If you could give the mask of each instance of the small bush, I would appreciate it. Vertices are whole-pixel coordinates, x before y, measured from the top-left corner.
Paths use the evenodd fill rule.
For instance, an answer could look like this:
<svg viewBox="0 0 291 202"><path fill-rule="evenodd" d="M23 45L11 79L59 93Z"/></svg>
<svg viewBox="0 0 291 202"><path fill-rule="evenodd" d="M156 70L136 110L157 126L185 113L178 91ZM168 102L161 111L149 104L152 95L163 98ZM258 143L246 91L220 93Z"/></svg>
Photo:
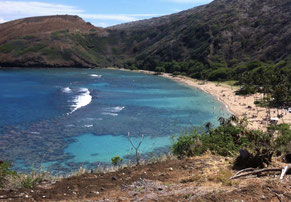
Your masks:
<svg viewBox="0 0 291 202"><path fill-rule="evenodd" d="M174 76L182 75L181 74L181 72L175 71L171 74Z"/></svg>
<svg viewBox="0 0 291 202"><path fill-rule="evenodd" d="M237 139L238 134L239 135L240 131L239 129L233 126L227 125L229 126L221 126L216 129L212 131L208 134L201 136L201 140L205 147L212 152L223 156L230 156L232 155L239 150L239 145Z"/></svg>
<svg viewBox="0 0 291 202"><path fill-rule="evenodd" d="M138 70L138 68L136 66L132 65L128 68L131 70Z"/></svg>
<svg viewBox="0 0 291 202"><path fill-rule="evenodd" d="M254 94L258 91L257 90L255 86L243 86L242 88L237 91L236 90L236 95L247 95Z"/></svg>
<svg viewBox="0 0 291 202"><path fill-rule="evenodd" d="M13 166L12 165L10 162L6 161L0 161L0 187L3 187L4 183L5 182L7 177L11 176L12 177L16 177L17 175L16 171L13 171L9 169Z"/></svg>
<svg viewBox="0 0 291 202"><path fill-rule="evenodd" d="M232 74L233 74L233 70L229 68L219 68L219 69L212 71L209 76L209 80L213 81L224 80L230 79Z"/></svg>
<svg viewBox="0 0 291 202"><path fill-rule="evenodd" d="M21 179L21 183L22 187L27 188L33 188L34 186L42 181L43 181L43 177L41 175L37 175L31 174L33 175L27 175L23 177L25 178Z"/></svg>
<svg viewBox="0 0 291 202"><path fill-rule="evenodd" d="M278 133L277 137L275 138L270 135L270 130L268 133L257 130L251 130L247 128L247 122L240 120L236 120L234 125L232 119L227 119L222 122L220 126L215 129L199 129L195 128L192 132L183 134L175 140L172 146L172 150L173 154L181 158L185 156L191 156L200 155L208 150L216 154L224 156L232 156L237 153L238 153L240 149L248 149L254 157L256 157L264 154L268 154L268 159L275 150L278 150L282 153L286 153L288 149L288 145L291 141L291 133L290 126L286 124L282 124L272 129L274 133Z"/></svg>
<svg viewBox="0 0 291 202"><path fill-rule="evenodd" d="M200 155L208 150L213 153L218 154L224 156L230 156L239 151L239 143L238 137L241 131L240 129L230 125L222 125L216 129L207 131L208 130L199 129L195 128L191 133L186 133L181 136L177 138L172 147L173 154L181 158L185 156L189 157L190 156Z"/></svg>
<svg viewBox="0 0 291 202"><path fill-rule="evenodd" d="M0 46L0 52L3 53L9 53L13 50L13 46L9 44L4 44Z"/></svg>
<svg viewBox="0 0 291 202"><path fill-rule="evenodd" d="M120 165L123 161L124 160L120 157L118 156L114 156L116 157L111 158L111 161L114 166Z"/></svg>
<svg viewBox="0 0 291 202"><path fill-rule="evenodd" d="M155 68L155 72L161 72L159 73L164 72L166 71L164 67L158 66Z"/></svg>
<svg viewBox="0 0 291 202"><path fill-rule="evenodd" d="M291 132L290 125L286 124L281 124L272 128L274 129L272 130L277 130L278 134L277 138L275 139L274 144L275 149L283 153L287 153L291 152L291 148L287 145L289 144L290 146L291 140Z"/></svg>
<svg viewBox="0 0 291 202"><path fill-rule="evenodd" d="M200 139L202 135L205 135L203 131L203 130L196 128L195 127L191 133L186 132L177 138L174 142L171 148L172 151L174 155L178 156L178 158L188 157L192 156L199 155L203 154L206 150L206 149L203 145Z"/></svg>

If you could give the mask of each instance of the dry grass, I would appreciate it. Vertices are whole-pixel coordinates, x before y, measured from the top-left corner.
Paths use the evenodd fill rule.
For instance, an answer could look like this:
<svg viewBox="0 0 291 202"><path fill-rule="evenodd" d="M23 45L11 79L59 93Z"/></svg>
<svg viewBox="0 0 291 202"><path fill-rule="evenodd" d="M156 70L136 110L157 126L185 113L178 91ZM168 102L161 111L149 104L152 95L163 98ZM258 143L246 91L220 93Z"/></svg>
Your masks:
<svg viewBox="0 0 291 202"><path fill-rule="evenodd" d="M212 181L216 183L220 183L225 186L232 186L233 184L232 180L229 179L233 176L233 172L231 170L227 169L220 168L218 172L219 173L213 174L215 175L210 175L208 178L209 181Z"/></svg>
<svg viewBox="0 0 291 202"><path fill-rule="evenodd" d="M196 182L204 186L231 186L235 183L229 179L234 175L230 165L232 164L231 159L227 158L222 158L218 156L213 155L209 152L204 155L199 157L194 157L202 160L203 159L212 159L206 163L208 165L201 169L200 173L202 173L200 175L190 176L186 178L181 179L182 184L183 183L192 182ZM239 181L234 182L236 183L239 183Z"/></svg>
<svg viewBox="0 0 291 202"><path fill-rule="evenodd" d="M23 174L19 173L16 175L12 175L6 176L5 180L5 184L4 189L12 189L27 188L31 188L40 183L44 181L50 181L58 179L47 172L43 172L39 173L32 172L29 174Z"/></svg>
<svg viewBox="0 0 291 202"><path fill-rule="evenodd" d="M67 176L65 177L79 176L90 173L107 173L116 172L124 168L131 168L137 165L136 164L136 163L132 161L129 160L129 161L121 165L115 166L114 165L108 166L103 166L103 168L100 164L97 168L88 170L88 169L81 167L78 170L71 173ZM164 162L169 160L173 160L178 158L170 153L167 154L161 155L160 156L154 155L149 159L140 161L140 165L147 165L155 163ZM60 178L64 178L64 176L60 176Z"/></svg>

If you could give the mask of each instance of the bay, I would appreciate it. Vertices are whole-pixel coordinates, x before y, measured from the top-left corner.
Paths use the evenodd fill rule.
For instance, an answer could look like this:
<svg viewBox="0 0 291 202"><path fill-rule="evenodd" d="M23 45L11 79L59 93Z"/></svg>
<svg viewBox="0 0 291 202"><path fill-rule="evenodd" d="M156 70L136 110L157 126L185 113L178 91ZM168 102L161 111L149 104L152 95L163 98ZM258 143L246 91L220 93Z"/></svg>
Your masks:
<svg viewBox="0 0 291 202"><path fill-rule="evenodd" d="M153 154L157 155L168 152L172 136L182 133L186 130L190 130L195 126L202 126L207 122L211 122L217 126L219 117L226 117L230 115L224 105L211 96L199 90L162 77L133 72L104 69L81 69L68 68L64 69L22 69L0 70L0 155L2 159L12 161L16 170L26 172L40 167L58 174L67 174L82 166L91 169L101 165L109 165L112 157L118 155L127 160L132 160L134 153L127 138L128 132L136 144L143 133L145 137L141 150L144 158L149 158Z"/></svg>

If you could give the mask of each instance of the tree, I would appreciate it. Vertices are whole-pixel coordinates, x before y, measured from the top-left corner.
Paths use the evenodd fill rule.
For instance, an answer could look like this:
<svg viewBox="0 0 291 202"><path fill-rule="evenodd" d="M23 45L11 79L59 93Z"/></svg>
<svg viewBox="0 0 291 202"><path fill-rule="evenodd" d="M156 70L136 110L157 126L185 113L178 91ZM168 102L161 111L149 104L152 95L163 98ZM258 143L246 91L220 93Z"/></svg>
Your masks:
<svg viewBox="0 0 291 202"><path fill-rule="evenodd" d="M136 156L136 165L139 165L140 163L140 152L139 148L141 145L143 141L144 137L144 135L142 135L141 139L138 145L139 146L135 146L133 142L130 138L130 133L128 133L128 139L132 146L135 150Z"/></svg>

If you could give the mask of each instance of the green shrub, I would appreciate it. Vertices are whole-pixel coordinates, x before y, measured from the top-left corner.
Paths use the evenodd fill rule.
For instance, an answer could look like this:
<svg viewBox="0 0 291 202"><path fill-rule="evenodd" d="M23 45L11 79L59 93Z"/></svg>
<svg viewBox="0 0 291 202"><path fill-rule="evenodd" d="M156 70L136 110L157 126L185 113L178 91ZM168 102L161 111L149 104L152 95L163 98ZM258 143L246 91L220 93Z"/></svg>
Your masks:
<svg viewBox="0 0 291 202"><path fill-rule="evenodd" d="M11 176L17 176L17 175L16 171L13 171L9 169L13 166L12 165L10 162L6 161L2 162L1 160L0 165L0 187L3 187L3 185L6 179L6 177Z"/></svg>
<svg viewBox="0 0 291 202"><path fill-rule="evenodd" d="M205 130L195 128L191 133L186 133L177 138L172 147L173 154L178 156L180 158L184 156L191 156L200 155L204 153L207 149L213 153L218 154L224 156L228 156L232 155L238 151L242 143L239 139L239 135L241 132L241 128L233 126L228 124L229 125L222 125L215 129Z"/></svg>
<svg viewBox="0 0 291 202"><path fill-rule="evenodd" d="M0 52L3 53L9 53L13 50L13 46L10 44L4 44L0 46Z"/></svg>
<svg viewBox="0 0 291 202"><path fill-rule="evenodd" d="M224 156L229 156L238 151L239 149L240 142L238 141L238 137L240 133L240 129L230 125L223 125L212 131L208 134L203 136L201 136L201 140L207 149L214 153Z"/></svg>
<svg viewBox="0 0 291 202"><path fill-rule="evenodd" d="M160 66L158 66L155 68L155 72L165 72L165 68Z"/></svg>
<svg viewBox="0 0 291 202"><path fill-rule="evenodd" d="M71 60L72 54L73 56L73 51L70 49L64 49L62 53L62 58L65 60Z"/></svg>
<svg viewBox="0 0 291 202"><path fill-rule="evenodd" d="M257 90L255 86L250 86L246 85L248 86L243 86L243 87L236 91L236 95L248 95L253 94L257 92Z"/></svg>
<svg viewBox="0 0 291 202"><path fill-rule="evenodd" d="M36 184L40 183L43 179L40 175L35 175L31 174L33 175L28 175L24 177L21 181L21 183L22 187L27 188L33 188Z"/></svg>
<svg viewBox="0 0 291 202"><path fill-rule="evenodd" d="M171 148L172 151L174 155L178 156L178 158L188 157L192 156L199 155L203 154L206 150L206 149L199 138L203 135L198 132L198 128L193 128L195 129L191 132L193 133L187 133L187 132L177 138L177 140L175 140Z"/></svg>
<svg viewBox="0 0 291 202"><path fill-rule="evenodd" d="M181 72L175 71L171 74L174 76L182 75L181 74Z"/></svg>
<svg viewBox="0 0 291 202"><path fill-rule="evenodd" d="M222 119L225 121L221 121L221 125L215 129L210 128L210 129L205 128L204 130L195 128L192 132L183 134L174 140L172 147L172 153L180 158L187 156L187 157L192 156L199 155L203 154L207 150L219 155L224 156L232 156L237 153L238 153L240 149L246 149L252 153L256 157L264 153L272 154L276 149L282 152L286 152L288 149L288 145L291 141L291 133L290 126L285 124L279 125L271 130L278 132L278 137L273 139L269 132L264 132L257 130L251 130L247 128L247 123L243 120L233 120L231 118L227 119Z"/></svg>
<svg viewBox="0 0 291 202"><path fill-rule="evenodd" d="M23 39L28 40L32 40L38 38L36 36L28 35L26 36L24 36Z"/></svg>
<svg viewBox="0 0 291 202"><path fill-rule="evenodd" d="M48 61L52 61L60 58L62 54L60 51L54 48L50 47L46 47L46 48L40 50L41 55L45 56Z"/></svg>
<svg viewBox="0 0 291 202"><path fill-rule="evenodd" d="M132 65L128 68L131 70L138 70L138 68L136 66Z"/></svg>
<svg viewBox="0 0 291 202"><path fill-rule="evenodd" d="M120 157L118 156L114 156L116 157L111 158L111 161L114 166L120 165L123 161L124 160Z"/></svg>
<svg viewBox="0 0 291 202"><path fill-rule="evenodd" d="M277 137L274 142L274 146L276 150L280 150L279 151L284 153L291 152L291 148L287 145L291 143L291 132L290 125L286 124L281 124L277 126L274 126L274 127L270 129L277 130L278 134Z"/></svg>
<svg viewBox="0 0 291 202"><path fill-rule="evenodd" d="M214 81L221 80L225 80L230 79L232 74L233 74L233 70L229 68L219 68L219 69L212 71L209 76L209 80Z"/></svg>

